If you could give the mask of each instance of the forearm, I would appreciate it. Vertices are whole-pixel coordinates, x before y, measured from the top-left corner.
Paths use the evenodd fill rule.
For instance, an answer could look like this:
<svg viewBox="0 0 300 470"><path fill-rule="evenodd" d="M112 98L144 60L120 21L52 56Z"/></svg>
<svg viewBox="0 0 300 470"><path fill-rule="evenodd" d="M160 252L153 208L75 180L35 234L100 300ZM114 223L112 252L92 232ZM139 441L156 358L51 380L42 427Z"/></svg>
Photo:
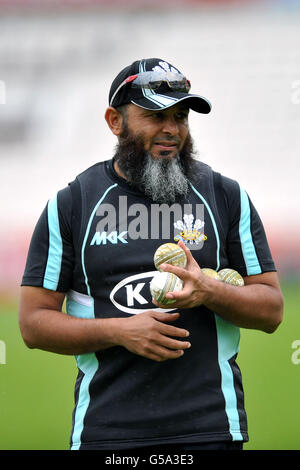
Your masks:
<svg viewBox="0 0 300 470"><path fill-rule="evenodd" d="M21 307L20 324L22 336L27 346L61 354L76 355L99 351L118 345L122 346L131 352L159 362L165 360L179 358L190 345L186 338L189 334L187 330L167 324L178 318L179 314L158 313L153 311L148 311L136 316L121 318L87 319L72 317L57 310L42 308L36 309L28 315Z"/></svg>
<svg viewBox="0 0 300 470"><path fill-rule="evenodd" d="M30 348L36 348L60 354L72 355L76 355L98 351L114 346L118 343L117 332L123 319L114 318L102 319L89 319L77 318L58 311L46 309L38 309L26 320L24 319L20 324L22 334L25 344Z"/></svg>
<svg viewBox="0 0 300 470"><path fill-rule="evenodd" d="M225 283L212 280L208 280L205 289L205 299L203 303L205 306L219 315L226 320L240 327L261 330L271 334L275 330L282 320L282 298L280 292L275 287L264 284L252 284L241 287L233 286Z"/></svg>

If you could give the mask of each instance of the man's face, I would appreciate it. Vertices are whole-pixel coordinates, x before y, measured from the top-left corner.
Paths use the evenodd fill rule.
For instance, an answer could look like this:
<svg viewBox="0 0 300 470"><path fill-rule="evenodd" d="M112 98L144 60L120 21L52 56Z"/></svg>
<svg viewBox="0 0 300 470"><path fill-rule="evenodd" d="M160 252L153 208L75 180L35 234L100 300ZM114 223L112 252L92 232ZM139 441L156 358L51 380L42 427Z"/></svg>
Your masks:
<svg viewBox="0 0 300 470"><path fill-rule="evenodd" d="M194 171L193 145L188 126L188 110L178 105L163 111L148 111L130 104L123 113L123 123L115 156L115 164L129 183L137 187L154 201L162 203L173 203L178 198L186 197L189 189L188 178L192 179Z"/></svg>
<svg viewBox="0 0 300 470"><path fill-rule="evenodd" d="M177 156L182 149L189 133L188 118L189 110L180 104L171 107L161 111L152 111L141 108L131 104L127 108L126 122L127 128L131 135L141 138L144 144L144 150L154 158L171 158Z"/></svg>

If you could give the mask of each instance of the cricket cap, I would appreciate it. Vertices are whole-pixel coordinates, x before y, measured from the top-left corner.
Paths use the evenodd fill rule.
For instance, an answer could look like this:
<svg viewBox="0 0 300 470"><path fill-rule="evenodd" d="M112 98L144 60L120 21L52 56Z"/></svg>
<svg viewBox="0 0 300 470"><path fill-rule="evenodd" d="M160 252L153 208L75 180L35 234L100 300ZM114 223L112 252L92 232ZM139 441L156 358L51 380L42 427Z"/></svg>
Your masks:
<svg viewBox="0 0 300 470"><path fill-rule="evenodd" d="M162 59L156 58L149 58L135 61L120 72L113 81L109 93L109 105L115 108L127 104L131 103L145 109L154 110L162 110L175 105L180 102L185 102L188 107L199 113L208 114L211 110L211 105L209 100L199 95L189 93L191 86L190 81L175 67Z"/></svg>

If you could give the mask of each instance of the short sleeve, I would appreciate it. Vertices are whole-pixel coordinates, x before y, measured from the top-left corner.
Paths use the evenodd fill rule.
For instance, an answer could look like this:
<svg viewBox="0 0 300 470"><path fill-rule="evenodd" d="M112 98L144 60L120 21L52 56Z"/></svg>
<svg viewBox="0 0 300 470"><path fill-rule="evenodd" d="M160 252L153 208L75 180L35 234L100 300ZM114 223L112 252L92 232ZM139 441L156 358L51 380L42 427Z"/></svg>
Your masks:
<svg viewBox="0 0 300 470"><path fill-rule="evenodd" d="M31 240L24 273L21 284L23 286L30 286L43 287L54 291L67 292L70 288L72 283L74 263L74 250L72 236L72 196L70 186L61 190L48 202L37 223Z"/></svg>
<svg viewBox="0 0 300 470"><path fill-rule="evenodd" d="M238 183L227 178L223 178L223 185L229 218L226 247L230 268L235 269L243 276L248 276L276 270L267 239L263 224L257 211L247 193Z"/></svg>

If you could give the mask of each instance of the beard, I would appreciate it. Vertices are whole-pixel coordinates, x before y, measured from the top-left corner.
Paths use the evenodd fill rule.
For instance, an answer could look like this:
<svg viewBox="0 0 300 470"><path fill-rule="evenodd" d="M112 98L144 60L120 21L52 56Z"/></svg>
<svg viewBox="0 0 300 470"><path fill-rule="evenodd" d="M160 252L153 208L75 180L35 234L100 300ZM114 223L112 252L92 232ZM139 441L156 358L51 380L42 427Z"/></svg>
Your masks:
<svg viewBox="0 0 300 470"><path fill-rule="evenodd" d="M155 158L149 153L145 149L143 134L132 135L125 123L114 157L114 158L130 185L142 192L155 202L171 204L180 199L187 196L189 189L189 181L192 180L195 173L194 168L196 160L193 157L193 142L189 133L182 149L176 156L168 158L168 156L163 154L161 158Z"/></svg>

